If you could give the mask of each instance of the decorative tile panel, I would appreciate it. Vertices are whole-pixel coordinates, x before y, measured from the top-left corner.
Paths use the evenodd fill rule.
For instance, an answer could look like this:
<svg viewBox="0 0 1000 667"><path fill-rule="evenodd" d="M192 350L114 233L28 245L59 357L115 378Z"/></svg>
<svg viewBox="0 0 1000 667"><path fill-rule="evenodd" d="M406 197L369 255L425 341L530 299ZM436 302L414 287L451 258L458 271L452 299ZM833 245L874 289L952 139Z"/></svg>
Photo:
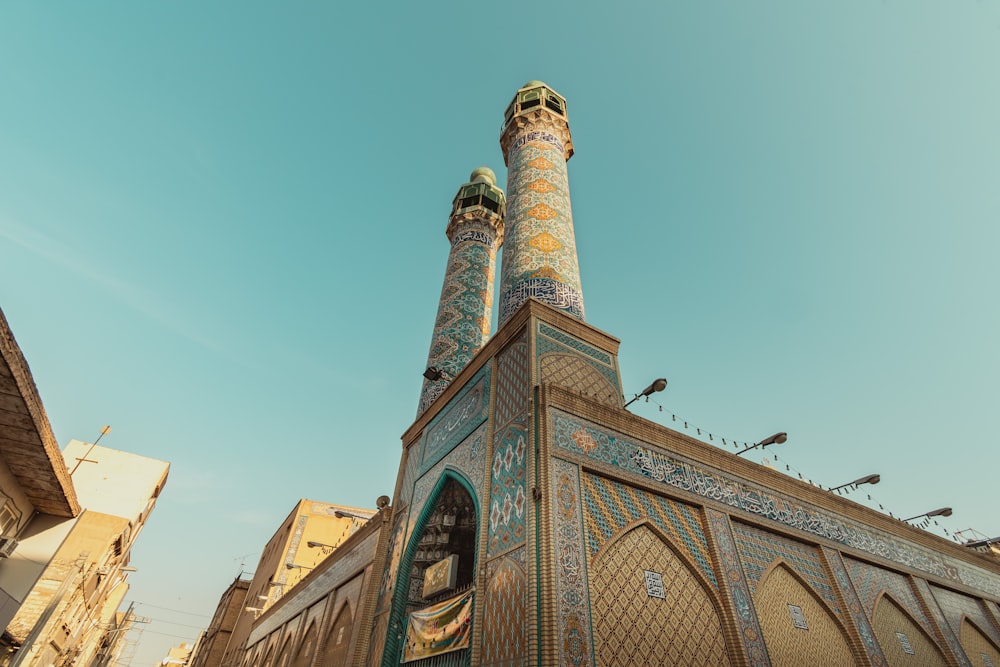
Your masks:
<svg viewBox="0 0 1000 667"><path fill-rule="evenodd" d="M604 365L613 371L614 369L614 363L611 355L579 340L542 322L538 322L538 333L550 339L587 356Z"/></svg>
<svg viewBox="0 0 1000 667"><path fill-rule="evenodd" d="M425 471L435 464L487 419L489 404L490 367L488 363L449 404L446 408L431 421L425 432L421 462L421 469Z"/></svg>
<svg viewBox="0 0 1000 667"><path fill-rule="evenodd" d="M751 667L770 667L770 660L763 639L763 634L753 604L751 595L732 534L728 517L722 513L712 509L706 509L708 527L721 556L721 565L733 607L736 611L736 619L740 629L740 635Z"/></svg>
<svg viewBox="0 0 1000 667"><path fill-rule="evenodd" d="M524 543L526 531L526 508L527 504L526 483L527 430L523 423L514 422L496 431L494 442L490 494L488 556L500 554Z"/></svg>
<svg viewBox="0 0 1000 667"><path fill-rule="evenodd" d="M593 665L593 659L589 611L590 607L586 567L586 556L583 537L579 477L579 472L576 465L553 458L551 469L552 506L554 547L557 634L556 642L560 665L580 667Z"/></svg>
<svg viewBox="0 0 1000 667"><path fill-rule="evenodd" d="M588 556L591 561L600 548L613 536L628 524L641 519L648 519L670 537L673 544L695 564L714 588L718 586L700 519L692 507L593 475L585 474L581 478L583 493L584 521L586 532Z"/></svg>
<svg viewBox="0 0 1000 667"><path fill-rule="evenodd" d="M485 473L485 447L487 424L482 422L477 430L470 435L458 446L453 449L431 469L423 474L415 484L412 504L409 514L411 528L421 513L428 495L438 482L446 467L452 468L459 471L469 480L476 492L481 498ZM407 541L410 534L410 527L407 531Z"/></svg>
<svg viewBox="0 0 1000 667"><path fill-rule="evenodd" d="M914 619L919 623L928 634L934 637L934 629L923 610L910 585L908 577L844 556L845 565L859 597L862 605L869 618L874 618L875 607L878 597L883 591L888 594Z"/></svg>
<svg viewBox="0 0 1000 667"><path fill-rule="evenodd" d="M376 613L387 610L392 599L402 551L405 541L406 521L408 513L404 510L397 512L394 521L393 530L388 547L388 556L385 568L382 573L376 609Z"/></svg>
<svg viewBox="0 0 1000 667"><path fill-rule="evenodd" d="M527 404L527 397L530 384L528 361L528 349L525 332L520 337L499 355L497 359L497 366L495 412L495 423L499 426L505 425L512 419L525 411Z"/></svg>
<svg viewBox="0 0 1000 667"><path fill-rule="evenodd" d="M861 638L869 659L875 667L881 667L888 664L876 638L875 633L852 585L839 552L825 547L821 547L824 555L838 585L843 598L847 606L847 613L853 621Z"/></svg>
<svg viewBox="0 0 1000 667"><path fill-rule="evenodd" d="M799 500L732 477L723 471L698 463L658 447L646 444L564 412L552 409L550 420L550 429L557 447L620 469L628 476L650 479L661 484L698 495L800 531L827 539L890 561L1000 597L1000 577L983 569L906 541L874 528L850 520ZM590 435L586 451L572 436L582 429Z"/></svg>
<svg viewBox="0 0 1000 667"><path fill-rule="evenodd" d="M956 635L948 623L932 592L929 584L923 579L915 578L912 582L925 602L935 623L939 629L952 653L961 667L972 667L961 646Z"/></svg>
<svg viewBox="0 0 1000 667"><path fill-rule="evenodd" d="M842 612L830 582L828 579L816 548L739 522L732 522L732 529L737 548L752 592L756 592L762 575L775 560L782 559L811 585L837 615L842 617Z"/></svg>
<svg viewBox="0 0 1000 667"><path fill-rule="evenodd" d="M580 318L584 320L584 308L570 202L568 177L561 143L547 141L541 132L528 132L513 141L506 156L508 168L506 234L501 273L499 322L501 326L531 296ZM529 135L539 135L529 142L522 139Z"/></svg>
<svg viewBox="0 0 1000 667"><path fill-rule="evenodd" d="M527 655L527 586L525 562L526 548L522 547L506 555L488 562L482 603L487 611L483 619L483 633L481 665L520 665Z"/></svg>
<svg viewBox="0 0 1000 667"><path fill-rule="evenodd" d="M979 600L959 593L931 585L931 590L951 628L959 634L963 616L975 623L996 645L1000 647L1000 633L988 617L984 608Z"/></svg>

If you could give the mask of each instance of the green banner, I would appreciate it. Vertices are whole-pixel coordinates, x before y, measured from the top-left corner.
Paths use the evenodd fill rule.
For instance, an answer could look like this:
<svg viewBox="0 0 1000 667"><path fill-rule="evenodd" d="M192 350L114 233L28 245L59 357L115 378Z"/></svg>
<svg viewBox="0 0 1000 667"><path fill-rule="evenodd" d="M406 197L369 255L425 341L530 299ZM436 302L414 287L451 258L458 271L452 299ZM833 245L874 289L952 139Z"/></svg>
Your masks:
<svg viewBox="0 0 1000 667"><path fill-rule="evenodd" d="M403 663L469 647L471 630L473 593L470 591L457 597L411 613L408 620L403 657Z"/></svg>

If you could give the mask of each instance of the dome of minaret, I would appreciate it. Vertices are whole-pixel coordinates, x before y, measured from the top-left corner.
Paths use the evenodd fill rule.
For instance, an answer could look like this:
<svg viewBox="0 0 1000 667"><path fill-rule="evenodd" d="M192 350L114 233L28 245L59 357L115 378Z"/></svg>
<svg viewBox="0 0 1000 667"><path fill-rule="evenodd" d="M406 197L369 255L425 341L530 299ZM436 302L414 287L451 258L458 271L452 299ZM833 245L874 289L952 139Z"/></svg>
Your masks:
<svg viewBox="0 0 1000 667"><path fill-rule="evenodd" d="M531 80L522 86L522 88L528 88L540 86L548 86L544 82L537 80Z"/></svg>
<svg viewBox="0 0 1000 667"><path fill-rule="evenodd" d="M475 169L470 176L470 182L485 182L492 186L496 186L496 177L494 171L484 165Z"/></svg>

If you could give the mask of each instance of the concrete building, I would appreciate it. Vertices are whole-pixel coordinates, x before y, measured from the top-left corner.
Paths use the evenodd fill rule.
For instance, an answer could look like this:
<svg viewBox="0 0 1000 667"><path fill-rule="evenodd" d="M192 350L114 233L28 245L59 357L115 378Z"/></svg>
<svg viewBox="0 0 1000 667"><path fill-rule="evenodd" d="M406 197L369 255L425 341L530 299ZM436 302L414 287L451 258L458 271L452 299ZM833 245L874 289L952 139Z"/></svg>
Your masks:
<svg viewBox="0 0 1000 667"><path fill-rule="evenodd" d="M252 579L247 583L238 578L223 594L203 643L192 663L194 667L211 667L241 665L254 620L291 591L374 515L376 511L301 499L265 546ZM239 596L243 590L246 594L242 600Z"/></svg>
<svg viewBox="0 0 1000 667"><path fill-rule="evenodd" d="M78 441L71 441L61 454L55 446L55 439L27 365L4 318L0 312L0 515L3 531L0 541L0 617L4 629L0 644L0 665L97 665L121 634L116 612L128 590L129 553L167 479L169 463Z"/></svg>

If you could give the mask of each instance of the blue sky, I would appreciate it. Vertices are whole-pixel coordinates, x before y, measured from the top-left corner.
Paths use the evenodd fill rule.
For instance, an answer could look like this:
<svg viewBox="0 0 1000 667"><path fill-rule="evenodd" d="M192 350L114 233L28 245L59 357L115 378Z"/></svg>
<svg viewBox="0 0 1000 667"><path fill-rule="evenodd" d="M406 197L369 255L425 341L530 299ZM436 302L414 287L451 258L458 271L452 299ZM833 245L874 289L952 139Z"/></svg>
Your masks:
<svg viewBox="0 0 1000 667"><path fill-rule="evenodd" d="M132 596L151 619L134 665L153 665L181 636L193 639L244 560L251 571L265 541L300 497L367 507L394 485L401 435L414 416L448 249L444 232L451 199L474 167L487 164L506 180L497 139L503 111L518 86L542 78L567 98L576 154L568 167L588 322L620 338L623 384L637 391L662 374L671 384L656 404L633 405L635 413L673 427L685 420L718 438L752 441L785 429L778 458L826 487L879 471L872 501L903 517L950 504L956 513L931 530L1000 532L990 501L999 456L995 443L1000 230L1000 5L988 2L715 2L696 3L203 3L5 4L0 10L0 303L31 366L59 442L95 439L104 423L115 429L101 444L171 461L171 479L133 555Z"/></svg>

